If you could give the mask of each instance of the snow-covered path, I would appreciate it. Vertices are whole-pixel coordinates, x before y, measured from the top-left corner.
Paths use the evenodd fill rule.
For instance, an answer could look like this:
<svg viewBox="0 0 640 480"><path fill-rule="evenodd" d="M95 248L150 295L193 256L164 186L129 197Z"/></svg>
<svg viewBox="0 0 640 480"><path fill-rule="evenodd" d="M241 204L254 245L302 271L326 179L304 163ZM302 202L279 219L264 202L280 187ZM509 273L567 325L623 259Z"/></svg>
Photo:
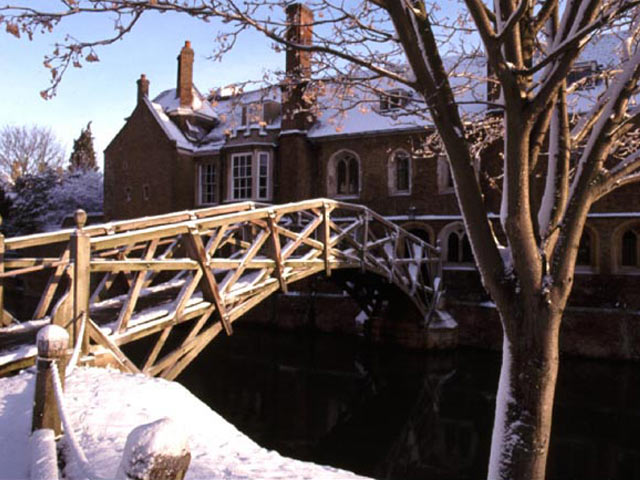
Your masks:
<svg viewBox="0 0 640 480"><path fill-rule="evenodd" d="M347 480L365 478L346 471L287 458L259 446L200 401L182 386L174 382L94 368L78 368L67 382L65 394L68 409L79 440L96 474L106 478L114 478L127 436L134 427L165 417L173 418L188 432L192 458L186 480L290 479ZM28 436L30 427L35 375L29 371L14 377L0 379L0 479L18 480L28 478ZM73 465L67 468L67 479L76 477Z"/></svg>

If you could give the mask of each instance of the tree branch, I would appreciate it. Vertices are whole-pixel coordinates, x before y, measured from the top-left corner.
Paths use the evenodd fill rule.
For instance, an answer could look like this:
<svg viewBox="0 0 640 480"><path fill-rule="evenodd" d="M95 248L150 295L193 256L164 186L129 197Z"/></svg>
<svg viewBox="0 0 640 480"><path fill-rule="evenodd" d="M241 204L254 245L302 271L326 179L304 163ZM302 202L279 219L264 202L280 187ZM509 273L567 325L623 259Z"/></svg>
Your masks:
<svg viewBox="0 0 640 480"><path fill-rule="evenodd" d="M496 37L497 43L502 43L507 35L509 35L513 29L523 17L527 11L527 7L529 6L529 0L521 0L518 6L512 13L505 23L501 31L499 31Z"/></svg>

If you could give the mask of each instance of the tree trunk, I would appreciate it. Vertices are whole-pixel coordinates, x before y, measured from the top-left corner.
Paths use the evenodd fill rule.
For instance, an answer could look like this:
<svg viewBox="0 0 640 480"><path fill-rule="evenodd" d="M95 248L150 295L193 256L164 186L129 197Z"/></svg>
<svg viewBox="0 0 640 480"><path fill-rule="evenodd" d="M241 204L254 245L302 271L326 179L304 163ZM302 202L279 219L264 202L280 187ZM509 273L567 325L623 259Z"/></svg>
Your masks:
<svg viewBox="0 0 640 480"><path fill-rule="evenodd" d="M544 480L551 429L553 405L558 366L558 335L562 308L545 307L533 309L521 307L509 316L501 312L504 331L503 357L497 397L488 476L488 480Z"/></svg>

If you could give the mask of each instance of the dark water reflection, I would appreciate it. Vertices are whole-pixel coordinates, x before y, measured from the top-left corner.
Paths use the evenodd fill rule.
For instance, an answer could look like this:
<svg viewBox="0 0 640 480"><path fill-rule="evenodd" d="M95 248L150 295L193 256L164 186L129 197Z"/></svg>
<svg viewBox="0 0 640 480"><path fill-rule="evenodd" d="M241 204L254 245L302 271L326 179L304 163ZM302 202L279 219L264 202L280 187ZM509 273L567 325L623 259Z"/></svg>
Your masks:
<svg viewBox="0 0 640 480"><path fill-rule="evenodd" d="M233 337L218 337L179 380L214 409L260 444L288 456L336 466L379 479L426 480L480 479L485 478L500 358L499 354L466 350L444 353L417 353L369 345L361 338L334 336L313 332L280 332L239 324ZM624 480L640 479L640 364L563 359L559 379L548 475L547 479Z"/></svg>

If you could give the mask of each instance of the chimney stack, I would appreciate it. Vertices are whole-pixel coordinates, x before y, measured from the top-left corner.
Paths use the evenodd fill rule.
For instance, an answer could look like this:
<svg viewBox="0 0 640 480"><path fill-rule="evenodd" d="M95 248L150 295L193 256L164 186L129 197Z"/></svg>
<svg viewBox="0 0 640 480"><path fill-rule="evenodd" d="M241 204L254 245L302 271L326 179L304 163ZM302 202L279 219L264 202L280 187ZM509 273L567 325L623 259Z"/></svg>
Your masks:
<svg viewBox="0 0 640 480"><path fill-rule="evenodd" d="M184 47L182 48L178 57L178 70L177 89L176 93L180 100L180 107L191 107L193 102L193 93L192 89L193 83L193 68L194 52L189 41L185 41Z"/></svg>
<svg viewBox="0 0 640 480"><path fill-rule="evenodd" d="M141 102L143 98L147 98L149 93L149 85L150 83L145 74L141 74L140 78L137 81L137 103Z"/></svg>
<svg viewBox="0 0 640 480"><path fill-rule="evenodd" d="M311 52L298 50L287 47L286 54L286 77L283 86L283 107L282 130L307 130L315 121L312 110L314 101L312 93L307 91L311 74ZM293 3L286 7L287 28L286 37L290 42L302 45L312 45L312 25L314 21L313 12L305 5L298 3Z"/></svg>
<svg viewBox="0 0 640 480"><path fill-rule="evenodd" d="M298 3L293 3L286 7L287 26L286 39L290 42L303 45L312 45L312 26L314 19L313 12L305 5ZM288 78L298 80L310 78L311 69L311 52L298 50L287 47L286 54L286 73Z"/></svg>

